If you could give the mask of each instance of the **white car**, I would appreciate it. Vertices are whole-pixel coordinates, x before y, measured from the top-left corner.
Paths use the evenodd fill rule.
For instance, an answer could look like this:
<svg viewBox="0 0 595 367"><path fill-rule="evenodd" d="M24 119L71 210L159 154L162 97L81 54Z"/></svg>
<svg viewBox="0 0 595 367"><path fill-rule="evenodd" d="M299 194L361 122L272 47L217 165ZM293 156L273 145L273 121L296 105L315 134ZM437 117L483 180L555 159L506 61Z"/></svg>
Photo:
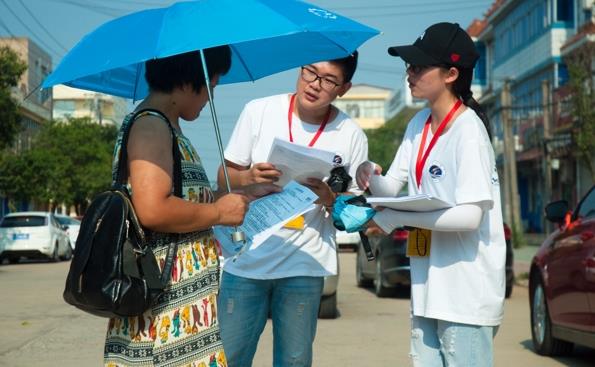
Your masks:
<svg viewBox="0 0 595 367"><path fill-rule="evenodd" d="M81 222L78 220L69 216L58 214L54 214L57 220L63 227L67 227L66 232L68 235L70 240L70 244L73 250L74 250L76 242L80 228Z"/></svg>
<svg viewBox="0 0 595 367"><path fill-rule="evenodd" d="M70 240L63 228L58 222L52 213L44 212L20 212L8 214L0 220L0 259L8 259L10 263L17 263L21 257L34 258L49 258L51 261L68 260L72 257L72 248L70 244Z"/></svg>

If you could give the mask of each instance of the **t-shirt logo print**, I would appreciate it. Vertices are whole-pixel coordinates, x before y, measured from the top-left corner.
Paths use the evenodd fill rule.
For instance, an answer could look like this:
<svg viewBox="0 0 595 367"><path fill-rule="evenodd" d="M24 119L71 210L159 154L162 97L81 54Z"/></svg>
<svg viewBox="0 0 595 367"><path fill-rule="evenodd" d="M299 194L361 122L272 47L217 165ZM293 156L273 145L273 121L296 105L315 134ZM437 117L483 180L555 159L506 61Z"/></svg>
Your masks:
<svg viewBox="0 0 595 367"><path fill-rule="evenodd" d="M422 39L423 41L423 39L425 35L425 30L419 37L420 42Z"/></svg>
<svg viewBox="0 0 595 367"><path fill-rule="evenodd" d="M439 181L444 175L444 168L436 162L429 167L428 171L430 174L431 178L435 181Z"/></svg>

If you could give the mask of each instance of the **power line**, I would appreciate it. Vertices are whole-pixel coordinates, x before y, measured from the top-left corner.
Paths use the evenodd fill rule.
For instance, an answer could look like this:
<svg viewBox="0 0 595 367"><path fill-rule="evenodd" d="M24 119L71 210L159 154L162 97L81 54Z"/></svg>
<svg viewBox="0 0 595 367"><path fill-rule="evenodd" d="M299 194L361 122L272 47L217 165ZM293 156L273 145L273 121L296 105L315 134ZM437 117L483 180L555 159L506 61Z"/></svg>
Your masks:
<svg viewBox="0 0 595 367"><path fill-rule="evenodd" d="M40 38L16 13L13 9L9 7L5 0L0 0L21 25L30 32L30 34L34 36L39 43L45 47L49 51L60 57L64 55L58 52L57 52Z"/></svg>
<svg viewBox="0 0 595 367"><path fill-rule="evenodd" d="M445 8L429 10L424 10L408 12L391 13L369 14L355 16L353 17L359 19L370 18L393 17L406 16L412 15L433 14L447 12L459 11L460 9L458 6L453 8ZM467 6L467 8L483 8L485 5L477 5L475 6Z"/></svg>
<svg viewBox="0 0 595 367"><path fill-rule="evenodd" d="M69 50L61 44L47 29L30 10L22 0L18 0L19 2L31 17L47 35L64 51L66 52Z"/></svg>
<svg viewBox="0 0 595 367"><path fill-rule="evenodd" d="M444 0L439 2L432 2L420 3L418 2L407 4L377 5L372 7L368 5L366 6L354 6L334 7L331 9L335 11L344 10L365 10L388 9L398 9L406 7L415 7L420 8L428 6L435 6L444 5ZM469 0L460 0L458 1L451 1L447 3L450 5L464 5L468 4L470 5L475 4L479 5L479 1ZM489 6L492 2L491 0L489 1L485 1L481 6Z"/></svg>

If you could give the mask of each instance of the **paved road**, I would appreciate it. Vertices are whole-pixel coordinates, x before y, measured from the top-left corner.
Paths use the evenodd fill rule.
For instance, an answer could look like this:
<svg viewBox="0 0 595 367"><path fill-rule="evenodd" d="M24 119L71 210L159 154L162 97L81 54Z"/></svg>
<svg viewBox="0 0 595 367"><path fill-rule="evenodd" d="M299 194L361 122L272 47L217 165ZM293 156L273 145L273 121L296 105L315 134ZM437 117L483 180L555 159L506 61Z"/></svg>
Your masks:
<svg viewBox="0 0 595 367"><path fill-rule="evenodd" d="M23 366L50 367L100 366L102 359L103 337L106 327L106 320L89 316L63 303L61 296L68 263L39 263L0 265L0 366L18 367ZM354 279L355 255L351 253L341 253L340 258L342 270L339 292L339 306L342 316L335 320L320 320L315 345L314 366L409 366L408 354L409 332L409 300L396 298L379 299L368 290L356 288ZM578 367L595 366L595 351L580 347L571 358L554 359L537 356L531 349L528 313L527 289L518 286L507 303L504 322L496 338L496 366L511 367L516 366L531 367L568 366ZM270 366L272 358L271 328L268 324L261 339L254 366L259 367Z"/></svg>

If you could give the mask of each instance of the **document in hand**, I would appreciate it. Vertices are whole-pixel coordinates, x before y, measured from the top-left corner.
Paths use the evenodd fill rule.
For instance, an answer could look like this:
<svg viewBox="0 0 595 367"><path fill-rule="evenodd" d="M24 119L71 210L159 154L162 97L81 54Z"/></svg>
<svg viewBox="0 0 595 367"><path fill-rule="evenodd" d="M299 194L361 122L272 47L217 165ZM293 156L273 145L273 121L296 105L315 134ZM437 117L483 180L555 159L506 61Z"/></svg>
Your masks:
<svg viewBox="0 0 595 367"><path fill-rule="evenodd" d="M426 194L420 194L416 195L399 197L366 197L366 201L374 207L380 206L396 210L416 212L426 212L449 208L452 204Z"/></svg>
<svg viewBox="0 0 595 367"><path fill-rule="evenodd" d="M306 179L310 177L322 179L330 175L330 171L334 168L333 161L335 153L292 143L275 138L268 156L267 162L271 163L277 167L283 174L277 184L283 186L292 180L302 183L304 183Z"/></svg>
<svg viewBox="0 0 595 367"><path fill-rule="evenodd" d="M293 218L311 209L318 196L308 188L294 181L290 181L284 188L282 192L268 195L251 202L242 225L237 228L245 233L246 243L235 243L230 239L235 227L223 226L215 226L214 231L217 238L222 245L224 256L234 255L251 248L256 248L277 231L286 223Z"/></svg>

